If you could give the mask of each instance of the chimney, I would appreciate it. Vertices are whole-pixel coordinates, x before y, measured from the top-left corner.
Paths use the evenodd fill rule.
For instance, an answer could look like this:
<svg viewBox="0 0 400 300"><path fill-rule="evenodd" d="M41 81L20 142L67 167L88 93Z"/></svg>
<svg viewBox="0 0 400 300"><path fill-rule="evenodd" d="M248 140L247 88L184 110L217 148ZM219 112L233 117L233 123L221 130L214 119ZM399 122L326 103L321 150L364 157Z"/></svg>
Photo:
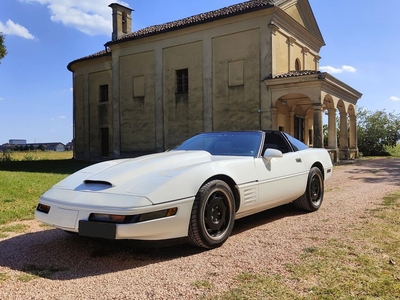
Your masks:
<svg viewBox="0 0 400 300"><path fill-rule="evenodd" d="M131 14L133 10L120 4L116 3L113 3L108 6L112 8L113 33L112 31L112 41L115 41L123 36L132 32L132 21Z"/></svg>

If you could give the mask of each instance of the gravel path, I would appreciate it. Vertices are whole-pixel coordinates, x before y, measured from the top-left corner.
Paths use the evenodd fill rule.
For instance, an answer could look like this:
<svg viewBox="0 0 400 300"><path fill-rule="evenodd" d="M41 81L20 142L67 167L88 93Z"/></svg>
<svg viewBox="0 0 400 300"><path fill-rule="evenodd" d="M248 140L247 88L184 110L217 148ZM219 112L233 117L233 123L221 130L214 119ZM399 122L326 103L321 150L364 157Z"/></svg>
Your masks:
<svg viewBox="0 0 400 300"><path fill-rule="evenodd" d="M215 250L203 251L188 245L180 245L163 248L140 248L128 241L104 241L88 239L66 234L62 231L40 226L36 221L19 222L29 226L29 233L13 234L6 238L0 239L0 299L180 299L192 299L227 290L234 282L233 278L241 272L259 272L266 271L270 274L281 274L285 272L284 263L297 263L303 248L315 246L327 239L343 236L355 225L361 222L367 210L382 202L382 197L399 189L400 177L400 159L375 159L358 161L335 167L333 175L326 185L324 202L320 210L314 213L303 214L289 205L260 213L237 221L235 225L233 234L223 246ZM214 288L210 289L195 287L194 283L204 280L212 282ZM43 276L32 279L29 275L38 271Z"/></svg>

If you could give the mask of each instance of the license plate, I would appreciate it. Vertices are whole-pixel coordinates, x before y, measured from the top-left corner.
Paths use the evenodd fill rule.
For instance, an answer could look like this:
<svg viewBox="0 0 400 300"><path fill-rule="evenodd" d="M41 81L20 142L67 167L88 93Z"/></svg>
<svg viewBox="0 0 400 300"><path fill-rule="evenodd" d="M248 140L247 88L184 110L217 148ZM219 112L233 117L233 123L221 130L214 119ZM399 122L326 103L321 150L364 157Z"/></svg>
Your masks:
<svg viewBox="0 0 400 300"><path fill-rule="evenodd" d="M80 220L79 223L79 235L84 236L97 238L114 239L115 239L116 235L116 225L112 223L91 222L89 221Z"/></svg>

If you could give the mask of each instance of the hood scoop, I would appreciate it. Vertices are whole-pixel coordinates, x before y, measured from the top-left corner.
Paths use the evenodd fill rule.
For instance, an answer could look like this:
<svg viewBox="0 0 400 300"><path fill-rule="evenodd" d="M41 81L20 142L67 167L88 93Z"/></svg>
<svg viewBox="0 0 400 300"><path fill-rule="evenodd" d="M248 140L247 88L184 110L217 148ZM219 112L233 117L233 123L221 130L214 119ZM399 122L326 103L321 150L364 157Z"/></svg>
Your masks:
<svg viewBox="0 0 400 300"><path fill-rule="evenodd" d="M84 184L87 185L101 185L109 187L112 187L113 186L110 182L102 180L93 180L87 179L89 180L84 180Z"/></svg>

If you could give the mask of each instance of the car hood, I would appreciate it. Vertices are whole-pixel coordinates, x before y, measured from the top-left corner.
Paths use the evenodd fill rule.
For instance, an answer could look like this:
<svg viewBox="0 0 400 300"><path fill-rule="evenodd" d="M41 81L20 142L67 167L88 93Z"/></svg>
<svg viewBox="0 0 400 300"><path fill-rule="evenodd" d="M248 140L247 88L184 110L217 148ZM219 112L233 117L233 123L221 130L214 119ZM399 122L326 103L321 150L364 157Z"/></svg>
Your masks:
<svg viewBox="0 0 400 300"><path fill-rule="evenodd" d="M54 188L60 188L67 189L101 191L105 192L108 189L114 188L123 189L133 192L135 186L139 186L151 177L154 185L162 178L167 178L171 177L170 173L174 170L211 161L211 154L205 151L172 151L162 153L144 156L132 159L121 159L104 162L93 165L79 171L73 174L54 186Z"/></svg>
<svg viewBox="0 0 400 300"><path fill-rule="evenodd" d="M106 182L114 186L119 186L128 180L135 181L143 177L149 176L147 175L168 177L168 170L204 163L211 160L211 156L208 152L202 151L193 151L189 152L185 151L172 151L160 154L145 156L140 158L129 160L125 160L113 166L100 171L88 177L85 181L86 183L95 182Z"/></svg>
<svg viewBox="0 0 400 300"><path fill-rule="evenodd" d="M147 199L154 204L193 197L205 180L217 174L223 174L241 182L248 182L254 180L254 166L252 157L213 156L205 151L177 151L173 151L139 157L132 159L113 160L96 164L86 168L73 174L54 186L53 189L61 189L79 192L89 192L103 195L112 194L129 195Z"/></svg>

